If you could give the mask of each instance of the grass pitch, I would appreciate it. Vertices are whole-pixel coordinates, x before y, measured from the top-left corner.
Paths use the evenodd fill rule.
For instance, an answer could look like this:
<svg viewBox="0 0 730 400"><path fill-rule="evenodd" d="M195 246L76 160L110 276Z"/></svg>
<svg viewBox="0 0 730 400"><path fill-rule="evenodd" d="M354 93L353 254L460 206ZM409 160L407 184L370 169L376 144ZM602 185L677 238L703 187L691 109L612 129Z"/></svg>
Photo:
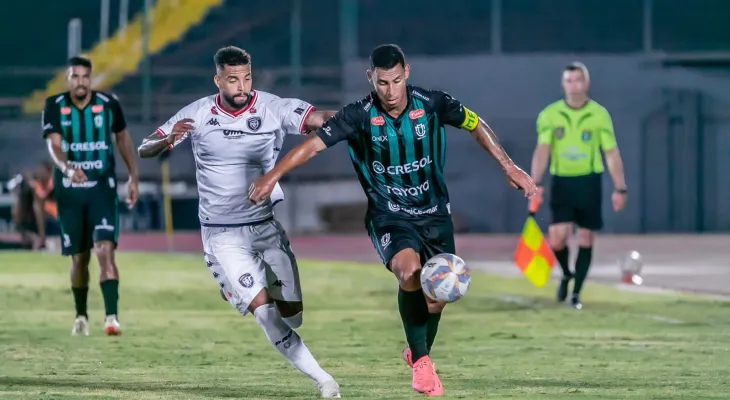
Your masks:
<svg viewBox="0 0 730 400"><path fill-rule="evenodd" d="M178 255L121 254L117 257L121 272L120 315L125 334L114 339L103 335L103 307L98 285L91 285L90 302L91 337L70 337L74 306L68 283L68 260L56 255L0 252L0 399L317 399L318 391L271 347L251 317L242 318L221 297L200 256ZM687 295L651 295L623 292L588 282L584 297L585 309L578 312L553 303L554 286L535 290L526 280L496 277L475 271L468 296L447 308L432 356L438 366L447 398L482 399L667 399L672 398L727 399L730 395L730 304ZM410 371L399 358L405 342L396 307L395 280L381 265L302 262L301 270L305 295L305 322L299 332L320 363L339 380L344 398L382 399L419 398L410 388Z"/></svg>

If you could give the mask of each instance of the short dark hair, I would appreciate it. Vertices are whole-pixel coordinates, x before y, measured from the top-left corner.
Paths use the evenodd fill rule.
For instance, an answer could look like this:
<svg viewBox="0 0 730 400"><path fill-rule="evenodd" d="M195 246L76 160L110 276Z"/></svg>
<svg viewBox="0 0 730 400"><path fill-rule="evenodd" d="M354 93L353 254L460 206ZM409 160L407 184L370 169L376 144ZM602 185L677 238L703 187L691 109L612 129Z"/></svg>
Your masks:
<svg viewBox="0 0 730 400"><path fill-rule="evenodd" d="M69 59L67 63L68 68L69 67L82 66L88 68L90 71L92 68L92 64L91 60L85 57L79 56L74 56Z"/></svg>
<svg viewBox="0 0 730 400"><path fill-rule="evenodd" d="M379 68L382 69L391 69L398 65L405 67L405 57L403 52L399 46L394 44L385 44L376 47L371 53L370 58L370 65L371 69Z"/></svg>
<svg viewBox="0 0 730 400"><path fill-rule="evenodd" d="M588 70L586 66L581 62L576 61L571 63L564 68L564 71L580 71L583 75L586 80L590 79Z"/></svg>
<svg viewBox="0 0 730 400"><path fill-rule="evenodd" d="M226 46L217 51L214 56L214 62L218 70L223 69L224 66L232 66L249 65L251 62L251 55L242 49L234 46Z"/></svg>

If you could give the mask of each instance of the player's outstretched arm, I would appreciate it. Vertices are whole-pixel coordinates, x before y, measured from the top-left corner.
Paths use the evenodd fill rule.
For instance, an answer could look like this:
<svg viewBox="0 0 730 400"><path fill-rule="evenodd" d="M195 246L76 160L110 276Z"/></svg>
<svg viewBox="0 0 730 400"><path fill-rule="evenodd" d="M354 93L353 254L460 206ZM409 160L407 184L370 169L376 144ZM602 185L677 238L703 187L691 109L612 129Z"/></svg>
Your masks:
<svg viewBox="0 0 730 400"><path fill-rule="evenodd" d="M172 146L173 142L172 136L161 136L157 133L154 133L143 139L142 144L137 148L138 155L142 158L151 158L156 157L167 151L170 146Z"/></svg>
<svg viewBox="0 0 730 400"><path fill-rule="evenodd" d="M302 143L290 151L278 162L274 168L253 183L249 191L249 199L256 204L262 202L270 196L277 182L286 174L292 170L304 164L314 157L320 152L326 149L327 147L323 140L317 135L312 135Z"/></svg>

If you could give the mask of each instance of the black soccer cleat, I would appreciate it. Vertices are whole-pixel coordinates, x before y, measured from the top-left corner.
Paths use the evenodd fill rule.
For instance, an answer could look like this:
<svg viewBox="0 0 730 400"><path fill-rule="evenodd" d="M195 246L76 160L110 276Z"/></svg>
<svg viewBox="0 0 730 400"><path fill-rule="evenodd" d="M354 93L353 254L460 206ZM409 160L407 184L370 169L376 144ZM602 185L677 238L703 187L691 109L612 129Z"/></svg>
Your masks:
<svg viewBox="0 0 730 400"><path fill-rule="evenodd" d="M571 302L570 302L572 307L578 310L581 310L583 306L580 300L579 294L574 293L571 298Z"/></svg>
<svg viewBox="0 0 730 400"><path fill-rule="evenodd" d="M559 284L556 296L557 301L561 303L565 301L567 297L568 293L568 288L570 281L573 277L563 277L561 280L560 284Z"/></svg>

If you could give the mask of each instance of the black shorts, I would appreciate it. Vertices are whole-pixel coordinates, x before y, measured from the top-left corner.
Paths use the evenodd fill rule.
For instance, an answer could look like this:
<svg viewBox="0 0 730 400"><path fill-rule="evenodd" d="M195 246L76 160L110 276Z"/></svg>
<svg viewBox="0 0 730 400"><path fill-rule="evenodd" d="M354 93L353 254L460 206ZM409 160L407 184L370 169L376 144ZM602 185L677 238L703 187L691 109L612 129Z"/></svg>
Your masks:
<svg viewBox="0 0 730 400"><path fill-rule="evenodd" d="M552 176L550 207L552 215L552 223L562 223L571 222L582 228L597 231L603 227L602 212L602 183L601 174L592 174L584 176L568 177Z"/></svg>
<svg viewBox="0 0 730 400"><path fill-rule="evenodd" d="M106 241L112 242L115 248L118 241L119 229L119 203L116 189L99 182L97 187L60 190L57 199L58 218L61 230L62 255L69 255L85 253L93 248L94 243Z"/></svg>
<svg viewBox="0 0 730 400"><path fill-rule="evenodd" d="M373 244L385 266L390 270L389 261L400 251L410 248L420 255L422 264L435 255L443 253L455 254L454 230L451 218L437 219L425 219L418 222L392 218L392 216L387 219L372 219L366 222L367 230Z"/></svg>

